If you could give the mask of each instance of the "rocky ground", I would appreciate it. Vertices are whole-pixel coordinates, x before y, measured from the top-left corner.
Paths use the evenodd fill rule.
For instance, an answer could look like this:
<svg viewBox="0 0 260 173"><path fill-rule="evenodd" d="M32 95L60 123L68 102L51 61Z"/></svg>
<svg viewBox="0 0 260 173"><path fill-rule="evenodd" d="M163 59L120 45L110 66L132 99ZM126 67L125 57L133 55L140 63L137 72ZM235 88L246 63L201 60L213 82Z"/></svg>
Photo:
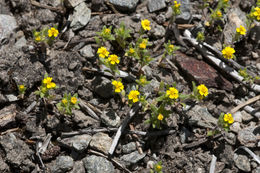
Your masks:
<svg viewBox="0 0 260 173"><path fill-rule="evenodd" d="M252 84L246 84L221 67L211 61L202 49L192 43L191 38L195 38L198 31L205 33L205 42L220 51L223 43L230 44L237 27L246 23L246 15L255 4L254 0L243 1L237 0L230 1L230 8L223 15L221 32L205 26L205 15L209 16L210 10L200 11L197 6L203 2L192 0L178 0L181 4L181 13L177 18L175 27L168 27L172 11L171 6L173 2L168 0L40 0L0 0L0 142L0 172L39 172L76 173L149 172L151 167L161 160L163 172L208 172L215 167L215 172L260 172L260 132L259 128L260 108L260 99L256 97L259 93L259 80ZM113 92L112 77L104 71L98 62L97 45L95 41L96 32L101 31L104 26L118 27L122 21L131 31L132 40L137 40L143 18L151 21L151 30L144 35L149 38L149 49L154 60L141 70L151 83L142 89L151 100L156 94L162 81L170 85L175 84L180 93L191 93L192 80L199 84L205 84L209 89L209 95L201 102L188 101L185 107L176 108L172 106L172 112L161 130L152 128L150 124L144 122L151 116L149 111L144 112L135 105L131 107ZM237 65L245 67L254 75L260 75L260 24L255 21L255 25L244 38L235 44ZM132 58L124 57L124 53L107 42L107 47L122 58L118 68L128 74L121 76L127 93L138 78L138 62ZM215 127L221 112L225 113L252 98L256 99L233 112L234 121L230 131L211 137L207 137L207 132ZM41 99L37 99L35 92L40 85L45 73L48 73L59 88L54 91L56 98L46 105ZM80 109L74 110L72 116L67 116L58 112L55 106L61 99L65 92L78 93ZM56 26L60 32L53 45L45 47L34 41L33 30L39 31L46 27ZM168 55L159 66L158 61L164 51L163 44L169 40L180 48L174 58ZM126 125L115 148L111 151L112 144L116 144L116 135L119 127L122 128L122 124ZM22 84L27 87L24 98L18 97L18 85ZM217 52L201 44L205 48L215 57ZM233 62L226 62L230 68L237 70ZM210 5L213 9L217 4L212 0ZM132 120L127 122L130 115Z"/></svg>

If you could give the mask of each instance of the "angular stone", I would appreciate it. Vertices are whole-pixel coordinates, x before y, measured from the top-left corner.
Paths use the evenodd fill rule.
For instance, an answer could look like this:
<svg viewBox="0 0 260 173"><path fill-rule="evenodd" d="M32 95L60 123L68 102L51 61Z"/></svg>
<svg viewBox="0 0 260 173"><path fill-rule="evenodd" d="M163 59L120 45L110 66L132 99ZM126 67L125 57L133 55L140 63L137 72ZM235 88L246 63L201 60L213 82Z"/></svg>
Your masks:
<svg viewBox="0 0 260 173"><path fill-rule="evenodd" d="M51 171L57 173L63 173L68 171L72 169L74 164L74 162L72 158L68 156L62 156L58 157L52 164L54 165L51 167Z"/></svg>
<svg viewBox="0 0 260 173"><path fill-rule="evenodd" d="M120 10L125 11L125 10L128 11L134 11L137 5L139 0L109 0L110 3L114 5L114 6Z"/></svg>
<svg viewBox="0 0 260 173"><path fill-rule="evenodd" d="M64 3L66 6L72 8L70 7L75 7L81 3L85 1L86 0L64 0Z"/></svg>
<svg viewBox="0 0 260 173"><path fill-rule="evenodd" d="M113 164L106 159L105 158L93 155L85 157L82 161L83 161L85 168L85 169L87 172L88 173L113 173L115 172L115 168L114 168Z"/></svg>
<svg viewBox="0 0 260 173"><path fill-rule="evenodd" d="M249 159L244 155L240 155L234 154L234 161L236 166L241 170L245 172L250 172L251 170Z"/></svg>
<svg viewBox="0 0 260 173"><path fill-rule="evenodd" d="M6 173L11 172L9 167L3 160L1 156L0 157L0 166L1 164L0 168L0 172L2 173Z"/></svg>
<svg viewBox="0 0 260 173"><path fill-rule="evenodd" d="M92 45L88 45L84 46L81 50L80 48L80 51L79 51L82 56L88 58L93 58L94 57L93 50L91 46Z"/></svg>
<svg viewBox="0 0 260 173"><path fill-rule="evenodd" d="M0 14L0 42L3 39L8 38L10 34L14 33L14 32L17 27L16 19L12 16L3 14Z"/></svg>
<svg viewBox="0 0 260 173"><path fill-rule="evenodd" d="M89 21L91 17L91 11L87 6L85 2L80 3L78 6L75 7L72 17L71 15L69 18L70 21L71 19L71 27L73 31L75 31L82 28L87 25L87 24Z"/></svg>
<svg viewBox="0 0 260 173"><path fill-rule="evenodd" d="M162 9L166 7L166 5L165 0L149 0L148 3L148 8L149 12L154 12Z"/></svg>
<svg viewBox="0 0 260 173"><path fill-rule="evenodd" d="M249 128L245 128L241 130L238 132L238 136L237 137L241 144L248 147L255 147L255 146L257 143L257 141L260 136L258 134L257 136L253 133L256 128L254 127L247 127Z"/></svg>
<svg viewBox="0 0 260 173"><path fill-rule="evenodd" d="M16 110L16 106L13 104L0 110L0 129L6 128L11 125L14 124L15 124Z"/></svg>
<svg viewBox="0 0 260 173"><path fill-rule="evenodd" d="M73 149L77 151L82 151L86 150L90 142L92 137L91 136L87 134L82 134L84 135L80 135L74 136L70 138L65 138L61 140L58 137L58 141L64 146L69 147L67 148Z"/></svg>
<svg viewBox="0 0 260 173"><path fill-rule="evenodd" d="M106 134L101 132L99 133L95 133L97 134L93 135L92 140L90 143L90 147L97 150L102 152L106 154L108 154L108 152L112 143L112 139Z"/></svg>
<svg viewBox="0 0 260 173"><path fill-rule="evenodd" d="M139 152L137 151L135 151L129 154L123 155L124 156L120 157L120 161L121 159L125 164L127 166L133 165L136 164L136 163L144 158L146 154L139 154Z"/></svg>
<svg viewBox="0 0 260 173"><path fill-rule="evenodd" d="M232 83L230 82L221 75L212 67L203 61L199 61L194 58L189 57L184 54L178 52L177 54L176 52L176 60L177 64L181 69L187 76L187 77L190 81L194 81L198 84L204 84L208 87L214 87L227 90L228 91L232 91L233 87Z"/></svg>
<svg viewBox="0 0 260 173"><path fill-rule="evenodd" d="M73 168L69 173L85 173L85 169L84 165L82 161L76 161Z"/></svg>
<svg viewBox="0 0 260 173"><path fill-rule="evenodd" d="M136 143L135 142L131 142L127 144L122 146L122 152L126 154L127 154L136 150Z"/></svg>
<svg viewBox="0 0 260 173"><path fill-rule="evenodd" d="M188 23L190 20L192 16L191 13L191 4L190 0L177 0L180 4L181 2L180 11L181 9L181 14L176 17L176 23Z"/></svg>
<svg viewBox="0 0 260 173"><path fill-rule="evenodd" d="M115 127L119 126L120 121L120 117L112 110L108 110L110 111L104 111L101 115L101 117L100 117L103 123L104 123L109 127Z"/></svg>
<svg viewBox="0 0 260 173"><path fill-rule="evenodd" d="M104 98L108 98L113 96L113 87L111 83L111 81L104 77L96 76L98 77L95 77L91 84L94 88L95 93Z"/></svg>

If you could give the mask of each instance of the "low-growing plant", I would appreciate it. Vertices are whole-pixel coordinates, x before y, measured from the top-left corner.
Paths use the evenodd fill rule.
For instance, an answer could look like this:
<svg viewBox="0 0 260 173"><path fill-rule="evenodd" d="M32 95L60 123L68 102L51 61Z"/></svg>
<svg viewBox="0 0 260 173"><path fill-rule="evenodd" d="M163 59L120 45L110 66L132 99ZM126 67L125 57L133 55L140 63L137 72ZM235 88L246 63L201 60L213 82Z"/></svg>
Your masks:
<svg viewBox="0 0 260 173"><path fill-rule="evenodd" d="M170 40L168 40L168 43L164 43L164 46L165 50L162 56L158 61L159 65L160 64L162 60L167 56L165 55L169 55L174 56L176 51L180 48L177 46L173 46L175 45L171 44Z"/></svg>
<svg viewBox="0 0 260 173"><path fill-rule="evenodd" d="M150 173L163 173L162 168L162 163L160 160L159 162L153 165L153 169L150 170Z"/></svg>
<svg viewBox="0 0 260 173"><path fill-rule="evenodd" d="M55 27L47 28L45 28L38 32L39 31L34 30L33 33L34 38L35 42L39 43L41 42L49 44L47 45L52 45L54 41L58 36L59 32L56 28L56 25Z"/></svg>
<svg viewBox="0 0 260 173"><path fill-rule="evenodd" d="M72 96L71 97L71 93L67 94L68 93L65 93L62 99L59 103L56 104L58 110L63 114L71 115L72 114L72 110L75 109L80 109L79 104L78 106L79 102L78 99L78 95L77 93Z"/></svg>
<svg viewBox="0 0 260 173"><path fill-rule="evenodd" d="M123 23L121 23L119 28L114 29L115 35L115 39L120 47L124 50L126 47L127 43L127 39L131 37L130 34L131 30L126 28L125 24Z"/></svg>
<svg viewBox="0 0 260 173"><path fill-rule="evenodd" d="M254 76L249 75L247 71L247 68L243 68L245 69L241 69L240 68L239 73L244 79L242 80L248 82L251 84L253 84L255 80L256 80L260 79L260 77L258 76L252 77Z"/></svg>
<svg viewBox="0 0 260 173"><path fill-rule="evenodd" d="M35 92L36 95L40 96L40 98L45 98L49 99L53 97L53 95L50 95L50 91L57 88L56 84L53 82L52 81L52 77L49 77L47 73L45 73L44 78L42 81L42 83L38 90L38 91Z"/></svg>
<svg viewBox="0 0 260 173"><path fill-rule="evenodd" d="M27 88L22 84L20 85L18 85L18 89L19 95L18 96L23 99L24 97L25 92Z"/></svg>
<svg viewBox="0 0 260 173"><path fill-rule="evenodd" d="M111 41L115 40L115 38L111 32L112 32L112 26L108 27L108 28L105 26L104 26L101 32L99 32L95 33L98 35L96 36L95 37L96 42L99 46L100 48L103 44L104 46L105 41Z"/></svg>

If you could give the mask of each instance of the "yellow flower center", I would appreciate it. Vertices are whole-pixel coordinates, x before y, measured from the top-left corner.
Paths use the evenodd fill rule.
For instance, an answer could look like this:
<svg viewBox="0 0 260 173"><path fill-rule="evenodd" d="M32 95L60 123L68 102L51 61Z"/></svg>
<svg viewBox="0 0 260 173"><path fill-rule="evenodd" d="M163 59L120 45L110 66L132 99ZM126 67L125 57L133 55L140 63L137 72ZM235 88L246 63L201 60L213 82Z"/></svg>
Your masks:
<svg viewBox="0 0 260 173"><path fill-rule="evenodd" d="M181 4L176 1L174 1L174 6L175 8L179 8Z"/></svg>
<svg viewBox="0 0 260 173"><path fill-rule="evenodd" d="M220 10L218 10L217 13L216 13L219 18L223 17L222 16L222 14Z"/></svg>
<svg viewBox="0 0 260 173"><path fill-rule="evenodd" d="M131 54L135 53L135 51L132 47L131 49L130 47L129 52Z"/></svg>
<svg viewBox="0 0 260 173"><path fill-rule="evenodd" d="M25 88L24 85L19 85L19 89L22 90Z"/></svg>
<svg viewBox="0 0 260 173"><path fill-rule="evenodd" d="M120 62L117 55L113 54L109 56L108 59L113 66L116 62L118 64Z"/></svg>
<svg viewBox="0 0 260 173"><path fill-rule="evenodd" d="M130 91L130 92L128 96L128 99L133 101L133 103L137 102L139 100L138 95L140 95L139 91L135 90L134 90Z"/></svg>
<svg viewBox="0 0 260 173"><path fill-rule="evenodd" d="M150 25L150 21L146 19L145 19L141 21L141 25L144 30L148 30L148 32L151 28Z"/></svg>
<svg viewBox="0 0 260 173"><path fill-rule="evenodd" d="M157 165L156 167L156 171L159 172L162 170L162 166L161 165Z"/></svg>
<svg viewBox="0 0 260 173"><path fill-rule="evenodd" d="M103 31L107 34L111 34L109 33L111 32L109 28L107 28Z"/></svg>
<svg viewBox="0 0 260 173"><path fill-rule="evenodd" d="M62 102L65 106L68 102L68 101L65 97L63 100L62 98Z"/></svg>
<svg viewBox="0 0 260 173"><path fill-rule="evenodd" d="M179 93L177 89L173 87L170 87L169 90L166 91L166 95L170 97L169 98L173 99L177 99L179 97Z"/></svg>
<svg viewBox="0 0 260 173"><path fill-rule="evenodd" d="M115 92L118 93L120 93L124 88L123 84L119 81L115 81L115 80L111 83L113 84L115 88Z"/></svg>
<svg viewBox="0 0 260 173"><path fill-rule="evenodd" d="M139 48L144 49L145 49L148 41L145 39L139 44Z"/></svg>
<svg viewBox="0 0 260 173"><path fill-rule="evenodd" d="M162 114L159 114L157 117L158 120L162 121L164 117Z"/></svg>
<svg viewBox="0 0 260 173"><path fill-rule="evenodd" d="M75 97L71 97L71 102L72 104L76 104L77 100L77 98Z"/></svg>
<svg viewBox="0 0 260 173"><path fill-rule="evenodd" d="M233 57L233 53L234 55L235 51L233 48L229 47L225 47L222 51L223 57L227 59L232 59Z"/></svg>

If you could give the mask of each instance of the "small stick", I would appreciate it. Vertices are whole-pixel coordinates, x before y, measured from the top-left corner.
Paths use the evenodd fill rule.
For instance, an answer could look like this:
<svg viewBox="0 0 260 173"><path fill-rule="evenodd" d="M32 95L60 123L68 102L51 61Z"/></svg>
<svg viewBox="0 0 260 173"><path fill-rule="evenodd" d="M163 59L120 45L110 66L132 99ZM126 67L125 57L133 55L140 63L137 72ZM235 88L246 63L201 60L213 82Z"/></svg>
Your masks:
<svg viewBox="0 0 260 173"><path fill-rule="evenodd" d="M256 112L258 111L250 106L245 106L244 109L245 111L251 114L257 118L260 118L260 112ZM236 105L237 104L240 104L243 103L239 100L235 100Z"/></svg>
<svg viewBox="0 0 260 173"><path fill-rule="evenodd" d="M135 142L136 144L136 146L138 150L139 154L143 154L143 151L140 144L138 140L138 136L135 134L133 134L133 137L137 139ZM129 124L129 126L131 130L135 130L134 126L131 124Z"/></svg>
<svg viewBox="0 0 260 173"><path fill-rule="evenodd" d="M124 166L114 159L112 159L102 153L89 149L88 151L89 153L97 155L105 158L111 160L114 164L118 166L122 169L128 173L131 173L131 171L126 168L124 167L126 166Z"/></svg>
<svg viewBox="0 0 260 173"><path fill-rule="evenodd" d="M251 104L251 103L255 102L260 99L260 95L257 96L252 98L243 103L241 103L237 106L235 108L231 109L230 113L233 114L239 110L240 109L246 106L247 105Z"/></svg>
<svg viewBox="0 0 260 173"><path fill-rule="evenodd" d="M83 100L79 99L80 103L79 101L79 106L83 109L88 112L89 115L93 118L97 120L100 120L99 116L86 104Z"/></svg>
<svg viewBox="0 0 260 173"><path fill-rule="evenodd" d="M121 126L119 127L117 132L112 143L108 153L112 156L116 147L121 136L124 130L129 122L136 113L140 108L141 107L141 103L139 103L135 105L134 108L132 108L128 114L128 115L124 120Z"/></svg>
<svg viewBox="0 0 260 173"><path fill-rule="evenodd" d="M22 113L26 115L27 114L32 111L32 109L36 106L37 102L35 101L34 101L30 104L31 105L26 108L26 110Z"/></svg>

